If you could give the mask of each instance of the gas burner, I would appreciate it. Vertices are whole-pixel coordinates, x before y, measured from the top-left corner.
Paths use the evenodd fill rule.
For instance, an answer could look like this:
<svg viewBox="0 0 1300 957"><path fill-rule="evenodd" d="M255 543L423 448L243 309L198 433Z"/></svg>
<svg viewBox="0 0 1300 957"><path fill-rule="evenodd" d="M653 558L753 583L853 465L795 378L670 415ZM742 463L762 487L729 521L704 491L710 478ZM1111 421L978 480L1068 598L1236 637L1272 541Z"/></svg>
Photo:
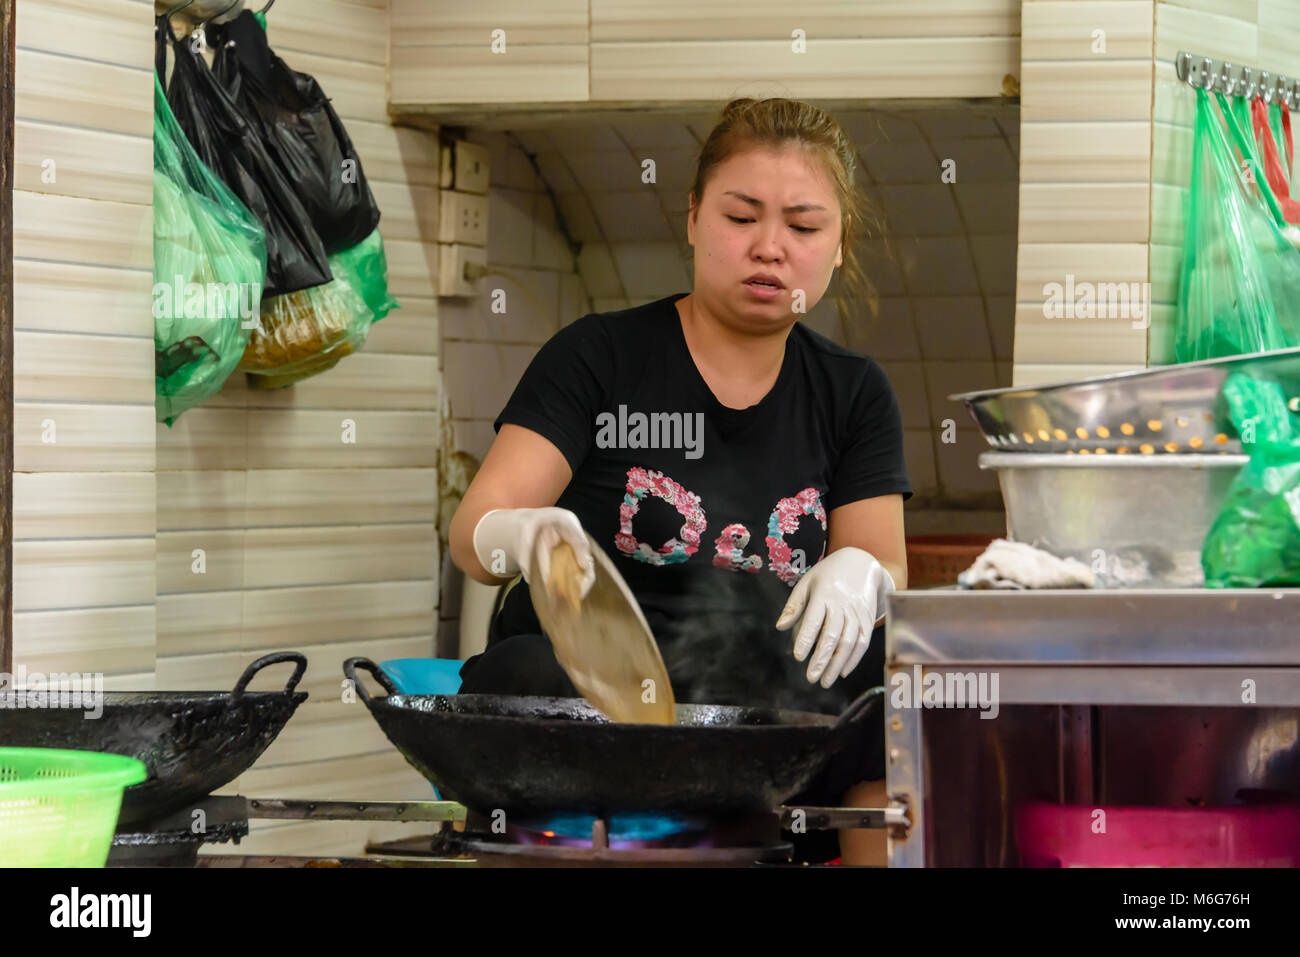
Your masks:
<svg viewBox="0 0 1300 957"><path fill-rule="evenodd" d="M207 843L237 842L249 833L247 800L243 797L209 796L184 809L154 820L128 825L128 829L114 834L106 866L111 867L162 866L191 867L196 865L200 845Z"/></svg>
<svg viewBox="0 0 1300 957"><path fill-rule="evenodd" d="M471 811L467 815L465 832L458 832L448 827L434 837L434 854L470 856L484 867L583 866L742 866L788 862L794 849L780 838L779 821L772 815L715 820L654 815L614 815L608 818L573 814L504 825Z"/></svg>
<svg viewBox="0 0 1300 957"><path fill-rule="evenodd" d="M503 836L518 843L545 846L592 847L594 829L602 826L606 845L612 850L626 850L642 848L673 848L714 846L714 832L718 823L705 818L648 814L617 814L602 818L590 815L566 815L515 822L504 830Z"/></svg>
<svg viewBox="0 0 1300 957"><path fill-rule="evenodd" d="M783 806L772 811L732 818L618 813L604 817L571 814L511 821L509 827L451 801L348 801L223 797L209 797L165 818L132 826L114 836L109 866L294 867L655 866L790 866L794 848L782 838L782 829L817 830L850 827L878 828L903 822L891 809L808 807ZM365 845L365 858L215 854L197 856L202 843L237 842L249 833L248 819L428 822L442 826L438 833Z"/></svg>

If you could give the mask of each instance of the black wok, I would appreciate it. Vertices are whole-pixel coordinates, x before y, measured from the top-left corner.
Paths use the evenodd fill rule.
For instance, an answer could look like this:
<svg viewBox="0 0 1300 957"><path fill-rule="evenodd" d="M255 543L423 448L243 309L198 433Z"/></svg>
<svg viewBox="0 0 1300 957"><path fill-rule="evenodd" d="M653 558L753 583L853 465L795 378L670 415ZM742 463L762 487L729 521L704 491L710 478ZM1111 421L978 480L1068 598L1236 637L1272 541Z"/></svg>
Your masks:
<svg viewBox="0 0 1300 957"><path fill-rule="evenodd" d="M523 816L560 812L586 813L677 812L739 813L769 811L805 787L835 752L880 719L884 688L869 689L838 716L786 710L700 704L678 704L676 725L613 723L583 699L493 695L404 695L371 659L350 657L342 668L388 738L411 764L448 797L488 815L497 809ZM389 694L373 698L357 677L356 668L368 670Z"/></svg>
<svg viewBox="0 0 1300 957"><path fill-rule="evenodd" d="M129 755L142 761L149 771L146 780L125 790L118 825L134 824L174 812L233 780L250 767L276 737L307 694L294 691L307 666L306 657L293 651L268 654L249 665L231 692L103 692L102 715L92 719L82 707L15 708L15 698L24 692L0 694L0 746L76 749ZM246 691L246 687L258 670L286 660L297 663L284 691Z"/></svg>

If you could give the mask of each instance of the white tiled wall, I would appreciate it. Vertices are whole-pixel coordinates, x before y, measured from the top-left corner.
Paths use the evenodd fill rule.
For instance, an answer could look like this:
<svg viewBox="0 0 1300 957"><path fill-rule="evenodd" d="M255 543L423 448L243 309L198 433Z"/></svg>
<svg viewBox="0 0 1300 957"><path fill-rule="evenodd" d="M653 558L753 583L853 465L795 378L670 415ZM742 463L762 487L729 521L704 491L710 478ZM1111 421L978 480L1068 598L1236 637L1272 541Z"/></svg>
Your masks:
<svg viewBox="0 0 1300 957"><path fill-rule="evenodd" d="M106 688L153 688L157 662L154 548L156 535L152 324L146 306L151 286L152 156L151 23L147 6L125 0L89 5L49 0L21 0L5 13L15 18L13 201L13 575L12 665L33 672L102 672Z"/></svg>
<svg viewBox="0 0 1300 957"><path fill-rule="evenodd" d="M383 659L429 655L438 603L437 450L440 388L435 284L437 140L431 132L393 127L386 111L387 4L379 0L279 0L269 18L269 41L291 66L312 73L334 99L382 208L390 290L403 304L372 329L364 350L326 373L278 393L252 391L238 372L206 403L185 413L172 428L155 422L153 324L148 307L152 276L153 4L147 0L22 0L16 5L14 255L15 289L14 662L30 671L102 671L112 689L230 689L247 663L269 651L293 648L311 661L300 688L312 696L255 766L222 790L251 796L409 799L429 796L429 784L394 750L363 707L342 701L340 661L354 654ZM238 849L306 853L341 838L331 822L257 823ZM344 831L349 854L395 829L363 822ZM253 689L279 688L290 670L282 664L254 680ZM340 442L340 420L352 418L361 441Z"/></svg>
<svg viewBox="0 0 1300 957"><path fill-rule="evenodd" d="M445 297L438 301L443 346L443 375L458 448L481 460L492 440L492 424L537 348L563 325L591 310L590 299L577 272L577 258L573 245L558 224L556 207L547 192L545 183L513 132L475 132L466 137L491 149L490 166L488 276L479 282L479 289L504 289L507 307L503 313L492 313L486 294L472 298Z"/></svg>
<svg viewBox="0 0 1300 957"><path fill-rule="evenodd" d="M803 0L794 19L789 0L657 0L475 0L393 0L391 101L400 108L493 103L567 103L606 100L713 100L761 85L799 99L861 97L864 89L879 97L997 97L1017 68L1020 0ZM482 41L496 29L509 39L509 56L493 56ZM790 42L795 28L809 41L802 49Z"/></svg>
<svg viewBox="0 0 1300 957"><path fill-rule="evenodd" d="M1022 4L1021 107L1025 145L1022 153L1014 385L1027 386L1141 368L1147 364L1147 331L1126 316L1054 319L1044 307L1048 283L1141 283L1148 277L1153 25L1153 0L1027 0Z"/></svg>

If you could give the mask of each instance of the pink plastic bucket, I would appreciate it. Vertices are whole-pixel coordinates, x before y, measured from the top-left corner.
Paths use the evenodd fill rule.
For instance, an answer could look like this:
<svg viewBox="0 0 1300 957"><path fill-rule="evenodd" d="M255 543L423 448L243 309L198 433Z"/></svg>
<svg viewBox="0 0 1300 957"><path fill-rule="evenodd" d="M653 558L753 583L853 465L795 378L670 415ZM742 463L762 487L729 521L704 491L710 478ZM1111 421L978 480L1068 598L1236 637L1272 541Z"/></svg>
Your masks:
<svg viewBox="0 0 1300 957"><path fill-rule="evenodd" d="M1045 802L1023 802L1015 808L1016 836L1022 867L1300 867L1300 806L1281 804L1201 808L1163 808L1132 806L1059 805Z"/></svg>

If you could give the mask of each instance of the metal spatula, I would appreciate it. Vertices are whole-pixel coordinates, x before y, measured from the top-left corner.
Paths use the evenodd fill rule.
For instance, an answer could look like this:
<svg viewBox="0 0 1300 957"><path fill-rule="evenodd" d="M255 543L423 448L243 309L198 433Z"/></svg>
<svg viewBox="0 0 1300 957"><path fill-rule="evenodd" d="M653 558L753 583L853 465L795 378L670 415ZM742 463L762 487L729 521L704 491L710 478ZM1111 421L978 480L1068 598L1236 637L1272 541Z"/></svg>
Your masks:
<svg viewBox="0 0 1300 957"><path fill-rule="evenodd" d="M588 545L594 560L596 580L586 598L580 599L581 572L574 549L566 543L556 545L551 554L549 580L530 589L533 606L562 667L584 698L614 721L645 724L673 724L675 719L675 700L660 652L636 599L602 548L588 536Z"/></svg>

